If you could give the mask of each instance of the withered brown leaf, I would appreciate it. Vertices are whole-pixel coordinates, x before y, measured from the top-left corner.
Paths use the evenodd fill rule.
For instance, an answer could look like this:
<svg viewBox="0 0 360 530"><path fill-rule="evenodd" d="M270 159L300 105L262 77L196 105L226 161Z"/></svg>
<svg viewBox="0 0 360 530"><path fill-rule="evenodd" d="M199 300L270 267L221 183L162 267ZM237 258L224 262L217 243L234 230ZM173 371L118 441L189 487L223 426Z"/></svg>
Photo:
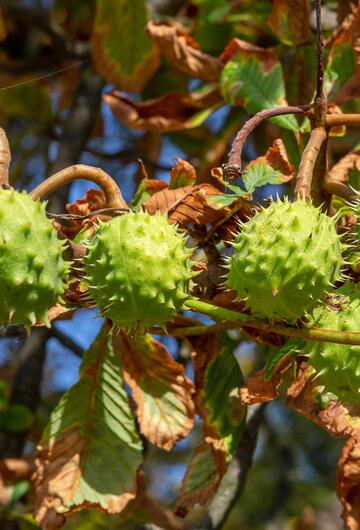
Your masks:
<svg viewBox="0 0 360 530"><path fill-rule="evenodd" d="M176 222L182 225L187 225L193 223L198 224L215 223L223 217L229 210L229 208L217 209L208 203L206 199L208 195L220 195L220 191L213 186L205 183L200 185L182 187L175 190L165 189L155 194L143 204L145 210L152 215L157 211L164 213L167 211L170 222Z"/></svg>
<svg viewBox="0 0 360 530"><path fill-rule="evenodd" d="M136 412L141 432L154 444L166 450L170 450L178 440L188 435L194 423L194 406L192 398L194 387L192 383L185 375L183 366L174 361L164 346L149 335L138 334L136 338L130 339L127 333L120 328L114 335L113 343L115 351L122 357L125 378L132 391L134 400L137 406Z"/></svg>
<svg viewBox="0 0 360 530"><path fill-rule="evenodd" d="M226 63L231 60L234 55L241 50L242 55L249 59L252 57L258 58L261 66L262 71L266 72L272 69L276 65L278 64L278 59L275 54L273 50L259 47L252 44L244 40L233 38L225 48L222 53L220 57L223 62Z"/></svg>
<svg viewBox="0 0 360 530"><path fill-rule="evenodd" d="M154 21L149 21L147 27L147 32L156 43L159 48L168 61L181 71L190 76L202 79L206 81L218 81L223 65L220 59L209 55L201 51L198 44L185 30L179 23L156 24Z"/></svg>
<svg viewBox="0 0 360 530"><path fill-rule="evenodd" d="M130 128L136 130L160 131L161 132L180 130L196 126L192 121L192 117L203 109L212 107L222 100L217 86L211 87L203 93L189 93L185 95L178 93L171 93L152 100L148 100L143 102L137 102L123 96L117 91L104 95L103 98L117 118Z"/></svg>
<svg viewBox="0 0 360 530"><path fill-rule="evenodd" d="M178 157L173 159L177 162L172 168L170 174L170 178L169 189L175 189L189 185L195 184L196 180L196 171L194 167L189 162Z"/></svg>
<svg viewBox="0 0 360 530"><path fill-rule="evenodd" d="M239 392L242 403L248 404L263 403L274 400L278 397L278 390L281 384L284 375L294 362L293 358L289 356L284 356L277 364L274 369L272 376L270 380L265 380L264 375L264 369L256 372L247 379L246 386L241 388Z"/></svg>
<svg viewBox="0 0 360 530"><path fill-rule="evenodd" d="M337 494L342 504L343 508L342 516L347 530L360 530L360 428L358 433L347 441L344 447L337 467L336 484Z"/></svg>
<svg viewBox="0 0 360 530"><path fill-rule="evenodd" d="M331 401L326 408L322 408L315 398L319 391L319 382L312 377L313 368L307 363L301 363L297 378L287 390L287 404L292 408L327 431L332 435L340 438L350 436L359 431L360 427L360 418L352 417L345 405L338 401Z"/></svg>

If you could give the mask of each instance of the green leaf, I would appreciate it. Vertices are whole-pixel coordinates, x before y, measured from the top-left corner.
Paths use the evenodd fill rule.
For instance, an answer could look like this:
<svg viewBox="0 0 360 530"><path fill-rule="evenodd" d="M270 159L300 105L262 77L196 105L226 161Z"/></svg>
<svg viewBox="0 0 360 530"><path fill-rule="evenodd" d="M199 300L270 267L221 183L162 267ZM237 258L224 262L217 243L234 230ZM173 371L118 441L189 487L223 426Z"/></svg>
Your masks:
<svg viewBox="0 0 360 530"><path fill-rule="evenodd" d="M11 502L13 503L17 501L27 493L30 489L30 482L26 480L20 480L11 485Z"/></svg>
<svg viewBox="0 0 360 530"><path fill-rule="evenodd" d="M212 195L207 197L206 199L209 204L216 207L220 209L224 207L229 206L238 198L238 195L233 194L230 194L226 195ZM248 193L244 192L244 196Z"/></svg>
<svg viewBox="0 0 360 530"><path fill-rule="evenodd" d="M297 355L302 348L304 344L300 339L295 338L288 341L281 347L277 349L271 348L270 352L267 354L267 358L266 363L264 369L264 380L267 381L271 379L273 371L278 362L286 355Z"/></svg>
<svg viewBox="0 0 360 530"><path fill-rule="evenodd" d="M91 505L111 513L120 513L135 496L136 490L136 472L142 461L142 447L135 425L124 384L119 357L114 354L111 337L103 332L85 355L80 371L80 380L63 397L51 415L49 423L44 433L37 457L37 520L41 522L48 514L50 505L54 506L54 498L62 500L56 503L56 513L70 513L75 510Z"/></svg>
<svg viewBox="0 0 360 530"><path fill-rule="evenodd" d="M139 209L145 201L151 197L151 194L148 192L146 182L147 182L147 178L143 178L140 182L131 201L130 206L135 209Z"/></svg>
<svg viewBox="0 0 360 530"><path fill-rule="evenodd" d="M184 477L180 489L179 496L176 502L177 513L196 504L205 504L216 490L220 482L221 478L218 473L214 456L209 445L204 443L194 450L191 460Z"/></svg>
<svg viewBox="0 0 360 530"><path fill-rule="evenodd" d="M204 386L201 392L202 401L207 410L206 418L204 418L204 426L205 434L210 427L213 437L216 432L216 437L220 440L227 455L232 455L241 438L245 424L247 407L241 404L238 395L238 389L242 386L244 382L240 367L234 355L231 347L224 347L214 359L209 364L206 370Z"/></svg>
<svg viewBox="0 0 360 530"><path fill-rule="evenodd" d="M225 66L221 76L220 83L223 94L226 101L233 105L242 104L248 112L254 114L262 110L286 104L285 99L285 88L281 64L274 57L270 65L265 66L258 57L244 54L240 51L235 54ZM287 129L294 130L298 130L298 123L293 115L270 118L273 122Z"/></svg>
<svg viewBox="0 0 360 530"><path fill-rule="evenodd" d="M159 54L151 39L145 32L145 28L148 18L145 0L133 0L129 2L125 0L96 0L96 14L93 31L92 41L95 65L101 75L109 82L123 89L133 91L141 91L158 67L159 63Z"/></svg>
<svg viewBox="0 0 360 530"><path fill-rule="evenodd" d="M283 175L282 175L281 171L273 169L270 165L266 164L263 162L255 162L245 171L242 178L244 186L248 193L252 193L256 188L264 186L268 184L281 184Z"/></svg>
<svg viewBox="0 0 360 530"><path fill-rule="evenodd" d="M31 426L34 420L34 416L31 410L27 407L21 404L12 404L6 411L2 412L1 422L5 430L11 432L20 432L27 431Z"/></svg>

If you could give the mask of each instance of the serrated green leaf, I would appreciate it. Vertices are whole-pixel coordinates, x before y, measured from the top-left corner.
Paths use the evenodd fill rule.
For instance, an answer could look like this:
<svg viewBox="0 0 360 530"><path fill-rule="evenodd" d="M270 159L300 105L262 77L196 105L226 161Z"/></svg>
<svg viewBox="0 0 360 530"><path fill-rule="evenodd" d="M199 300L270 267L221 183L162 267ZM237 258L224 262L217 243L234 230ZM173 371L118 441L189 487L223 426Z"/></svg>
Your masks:
<svg viewBox="0 0 360 530"><path fill-rule="evenodd" d="M267 381L271 379L273 371L275 367L282 358L286 355L296 355L302 348L304 344L302 340L294 338L288 341L281 347L277 349L273 349L267 354L267 358L266 363L264 369L264 380Z"/></svg>
<svg viewBox="0 0 360 530"><path fill-rule="evenodd" d="M122 89L133 91L140 91L146 84L159 65L159 57L158 52L153 42L145 32L145 28L148 18L145 0L133 0L129 2L125 0L96 0L96 13L92 38L92 42L94 55L93 60L100 74L109 82Z"/></svg>
<svg viewBox="0 0 360 530"><path fill-rule="evenodd" d="M56 504L56 513L68 513L90 505L97 507L110 513L120 513L135 496L136 488L136 472L142 461L142 447L131 412L122 374L119 357L114 354L110 335L102 332L91 348L86 352L80 371L80 380L63 397L51 415L49 423L43 435L37 456L36 484L37 488L37 520L41 522L47 514L55 498L62 500Z"/></svg>
<svg viewBox="0 0 360 530"><path fill-rule="evenodd" d="M235 106L240 101L246 110L250 113L254 114L262 110L284 105L285 99L285 88L282 69L280 62L273 62L269 68L264 68L259 58L252 56L247 56L238 51L225 66L221 75L220 82L222 92L226 101ZM273 122L287 129L294 130L298 129L297 121L293 115L270 118Z"/></svg>
<svg viewBox="0 0 360 530"><path fill-rule="evenodd" d="M240 367L233 353L232 349L228 347L224 347L214 359L209 364L206 370L204 386L201 392L203 403L207 410L206 418L204 418L204 424L205 434L209 428L215 433L217 438L221 440L224 449L228 455L232 454L241 438L245 424L247 407L241 404L238 395L238 389L242 386L244 382Z"/></svg>
<svg viewBox="0 0 360 530"><path fill-rule="evenodd" d="M248 193L252 193L256 188L264 186L268 184L281 184L283 175L282 175L281 171L273 169L270 165L266 164L263 162L255 162L245 171L242 178L244 186Z"/></svg>

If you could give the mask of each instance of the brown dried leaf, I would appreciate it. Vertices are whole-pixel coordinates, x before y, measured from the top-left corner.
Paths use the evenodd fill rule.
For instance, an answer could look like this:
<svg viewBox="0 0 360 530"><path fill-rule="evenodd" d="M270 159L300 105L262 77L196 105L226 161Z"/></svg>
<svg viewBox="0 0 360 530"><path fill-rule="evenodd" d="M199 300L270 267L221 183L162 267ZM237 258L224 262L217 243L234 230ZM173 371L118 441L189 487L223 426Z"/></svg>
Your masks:
<svg viewBox="0 0 360 530"><path fill-rule="evenodd" d="M144 209L153 216L157 210L163 213L168 212L169 222L176 222L182 225L192 224L190 223L200 224L215 223L227 214L230 208L217 209L206 201L208 195L220 195L220 191L213 186L205 183L204 184L193 186L187 186L174 190L166 189L154 194L150 199L146 200L143 204Z"/></svg>
<svg viewBox="0 0 360 530"><path fill-rule="evenodd" d="M77 200L73 203L65 205L69 214L74 215L85 216L94 211L106 208L106 201L104 192L102 190L94 189L88 189L83 198ZM77 233L84 228L88 228L93 231L99 217L95 215L85 219L78 220L74 219L67 219L66 222L55 222L55 226L68 238L70 239L74 238Z"/></svg>
<svg viewBox="0 0 360 530"><path fill-rule="evenodd" d="M261 370L255 373L247 380L247 384L239 391L241 402L247 404L263 403L274 400L278 397L278 390L282 382L283 376L293 363L294 359L289 356L284 356L277 364L273 372L271 379L267 381L264 378L264 370Z"/></svg>
<svg viewBox="0 0 360 530"><path fill-rule="evenodd" d="M176 160L176 165L172 167L170 174L170 178L169 189L175 189L195 184L196 180L196 172L194 167L188 162L178 157L177 157L172 160Z"/></svg>
<svg viewBox="0 0 360 530"><path fill-rule="evenodd" d="M357 150L352 151L340 159L338 163L333 166L329 172L327 180L345 184L348 184L350 172L354 169L360 172L360 149L355 149Z"/></svg>
<svg viewBox="0 0 360 530"><path fill-rule="evenodd" d="M168 184L164 181L153 179L145 179L144 184L145 189L151 196L158 192L167 188L168 188Z"/></svg>
<svg viewBox="0 0 360 530"><path fill-rule="evenodd" d="M142 102L137 102L129 99L123 96L117 91L104 95L103 99L110 107L115 116L127 126L132 129L137 130L161 131L162 132L180 130L194 127L200 124L196 119L197 114L205 109L209 109L209 115L212 110L212 108L222 100L218 87L209 87L208 91L200 93L191 93L184 95L177 93L168 94L155 99ZM203 115L204 120L208 115Z"/></svg>
<svg viewBox="0 0 360 530"><path fill-rule="evenodd" d="M349 411L344 405L337 401L331 401L325 409L320 407L319 403L315 399L316 395L319 394L319 385L317 381L312 378L313 369L306 363L302 363L299 370L297 378L287 390L287 404L292 408L333 435L340 438L350 436L360 431L360 419L350 415Z"/></svg>
<svg viewBox="0 0 360 530"><path fill-rule="evenodd" d="M176 23L160 24L150 21L147 26L147 32L156 43L159 48L168 61L181 71L190 76L202 79L206 81L218 81L223 65L220 59L209 55L201 51L198 44L185 30L180 24Z"/></svg>
<svg viewBox="0 0 360 530"><path fill-rule="evenodd" d="M337 494L343 506L343 511L342 515L345 525L348 530L360 530L360 429L356 436L351 437L346 443L343 449L337 468Z"/></svg>
<svg viewBox="0 0 360 530"><path fill-rule="evenodd" d="M137 407L136 411L141 431L152 443L166 450L170 450L178 440L188 435L193 426L194 420L194 405L192 399L194 388L192 382L185 376L183 366L175 362L162 344L153 339L150 335L144 335L138 334L135 339L130 339L126 332L120 329L114 335L113 343L115 351L122 357L125 378L133 393L133 397Z"/></svg>
<svg viewBox="0 0 360 530"><path fill-rule="evenodd" d="M275 54L271 49L261 48L243 40L234 38L230 42L225 48L219 58L225 63L231 60L234 55L240 52L245 59L257 58L262 71L266 72L270 70L275 66L279 64L279 61Z"/></svg>
<svg viewBox="0 0 360 530"><path fill-rule="evenodd" d="M106 208L106 201L104 192L102 190L94 189L88 189L84 197L75 201L74 203L68 204L66 206L67 211L71 214L82 215L86 215L89 213L98 209Z"/></svg>
<svg viewBox="0 0 360 530"><path fill-rule="evenodd" d="M287 45L296 46L305 42L308 40L311 34L310 19L310 4L309 0L294 0L290 2L287 0L272 0L272 10L267 22L281 42Z"/></svg>

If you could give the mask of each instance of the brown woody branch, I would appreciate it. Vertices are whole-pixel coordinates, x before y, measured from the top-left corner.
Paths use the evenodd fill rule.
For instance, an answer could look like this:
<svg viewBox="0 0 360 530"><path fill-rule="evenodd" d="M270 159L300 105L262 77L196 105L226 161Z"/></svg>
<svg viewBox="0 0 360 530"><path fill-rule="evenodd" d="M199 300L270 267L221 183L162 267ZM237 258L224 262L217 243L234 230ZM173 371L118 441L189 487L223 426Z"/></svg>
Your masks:
<svg viewBox="0 0 360 530"><path fill-rule="evenodd" d="M311 132L309 141L303 153L296 181L295 194L304 199L309 199L311 196L311 188L315 165L321 148L327 137L327 130L323 127L316 127Z"/></svg>
<svg viewBox="0 0 360 530"><path fill-rule="evenodd" d="M324 77L324 42L322 30L321 15L321 0L316 0L316 9L317 41L317 78L316 93L315 100L324 101L325 98L323 89Z"/></svg>
<svg viewBox="0 0 360 530"><path fill-rule="evenodd" d="M340 126L360 126L360 114L326 114L326 125L328 128Z"/></svg>
<svg viewBox="0 0 360 530"><path fill-rule="evenodd" d="M244 145L249 135L253 132L256 127L266 120L273 117L290 114L305 114L309 112L311 108L311 105L300 105L296 106L290 106L278 107L270 109L266 109L258 113L248 120L238 132L229 152L228 162L223 167L225 176L226 178L233 179L240 177L242 173L241 156Z"/></svg>
<svg viewBox="0 0 360 530"><path fill-rule="evenodd" d="M43 198L53 192L57 189L77 179L83 179L91 181L95 183L101 187L105 194L108 208L128 208L119 188L114 180L106 173L102 169L95 167L78 164L61 170L49 177L33 190L30 195L34 200Z"/></svg>
<svg viewBox="0 0 360 530"><path fill-rule="evenodd" d="M0 127L0 186L9 186L9 167L11 159L11 156L9 144L5 131Z"/></svg>

